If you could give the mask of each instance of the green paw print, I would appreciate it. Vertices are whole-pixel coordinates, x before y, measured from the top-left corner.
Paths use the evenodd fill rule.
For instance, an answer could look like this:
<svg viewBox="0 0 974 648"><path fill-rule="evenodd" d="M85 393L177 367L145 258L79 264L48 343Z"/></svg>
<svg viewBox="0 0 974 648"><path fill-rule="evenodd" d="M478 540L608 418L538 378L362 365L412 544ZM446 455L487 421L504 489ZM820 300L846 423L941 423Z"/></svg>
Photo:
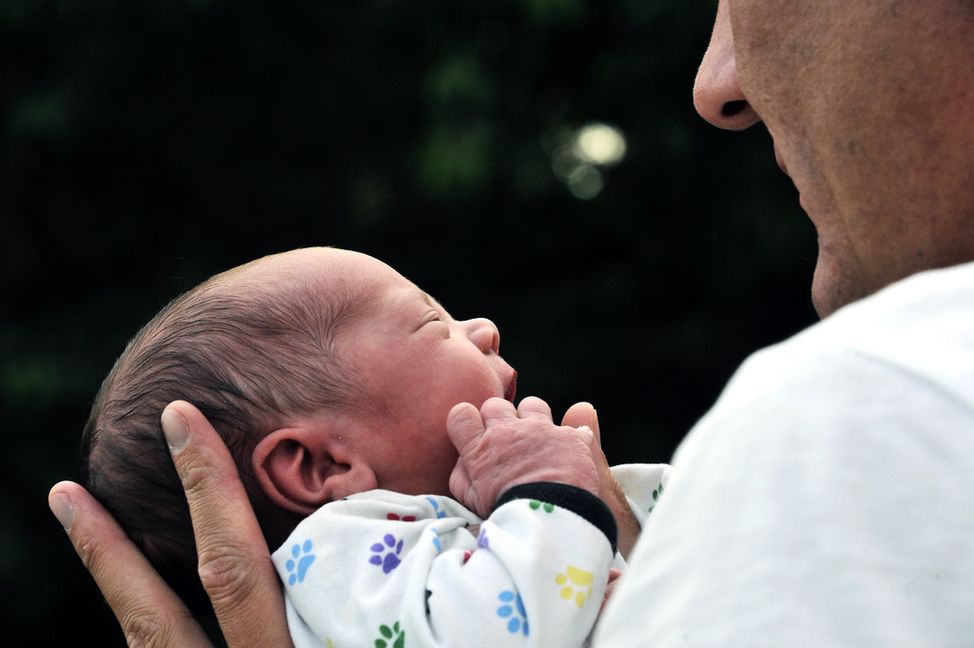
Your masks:
<svg viewBox="0 0 974 648"><path fill-rule="evenodd" d="M543 503L539 501L535 500L531 500L529 503L530 508L533 510L537 510L542 507L546 513L550 513L554 510L555 506L553 504L545 502Z"/></svg>
<svg viewBox="0 0 974 648"><path fill-rule="evenodd" d="M405 644L405 636L404 631L400 629L400 624L397 620L392 627L385 625L380 625L379 630L381 637L376 639L374 644L376 648L404 648Z"/></svg>
<svg viewBox="0 0 974 648"><path fill-rule="evenodd" d="M657 488L652 491L653 505L649 507L648 512L652 513L658 503L658 501L662 494L663 494L664 488L662 483L660 483Z"/></svg>

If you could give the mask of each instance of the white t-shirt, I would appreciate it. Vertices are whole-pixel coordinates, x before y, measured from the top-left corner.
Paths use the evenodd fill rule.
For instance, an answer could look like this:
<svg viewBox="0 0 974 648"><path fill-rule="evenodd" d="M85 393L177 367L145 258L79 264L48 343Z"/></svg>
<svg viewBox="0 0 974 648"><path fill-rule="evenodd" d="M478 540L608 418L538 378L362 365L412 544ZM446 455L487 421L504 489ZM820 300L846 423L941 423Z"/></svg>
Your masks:
<svg viewBox="0 0 974 648"><path fill-rule="evenodd" d="M711 411L696 425L676 453L668 485L596 630L595 646L974 646L974 263L913 276L842 310L780 345L756 353L741 367Z"/></svg>

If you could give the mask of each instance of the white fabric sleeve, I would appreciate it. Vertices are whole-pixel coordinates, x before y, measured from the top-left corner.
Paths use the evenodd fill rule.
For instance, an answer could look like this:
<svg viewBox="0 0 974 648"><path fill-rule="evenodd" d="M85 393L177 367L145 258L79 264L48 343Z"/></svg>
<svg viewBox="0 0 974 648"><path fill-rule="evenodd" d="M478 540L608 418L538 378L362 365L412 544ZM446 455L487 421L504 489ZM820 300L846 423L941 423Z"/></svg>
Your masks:
<svg viewBox="0 0 974 648"><path fill-rule="evenodd" d="M595 634L595 646L967 646L974 638L974 420L969 400L909 371L851 350L797 355L771 351L756 355L741 369L712 411L697 425L676 455L665 495L646 524L625 576L612 596Z"/></svg>
<svg viewBox="0 0 974 648"><path fill-rule="evenodd" d="M668 483L670 466L665 464L634 464L619 464L610 468L611 473L619 484L625 494L632 513L641 526L645 525L647 519L659 502Z"/></svg>
<svg viewBox="0 0 974 648"><path fill-rule="evenodd" d="M288 619L295 646L415 648L421 646L581 646L590 632L602 602L613 552L604 532L570 510L535 500L517 499L501 505L483 522L460 504L446 497L407 496L386 491L370 491L327 505L302 522L272 558L284 585Z"/></svg>

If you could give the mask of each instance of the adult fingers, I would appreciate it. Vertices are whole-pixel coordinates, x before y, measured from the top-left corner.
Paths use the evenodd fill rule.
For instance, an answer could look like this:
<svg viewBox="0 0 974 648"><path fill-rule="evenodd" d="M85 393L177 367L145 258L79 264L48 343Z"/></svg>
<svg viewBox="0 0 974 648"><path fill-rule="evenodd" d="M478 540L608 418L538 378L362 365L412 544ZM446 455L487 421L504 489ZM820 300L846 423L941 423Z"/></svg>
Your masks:
<svg viewBox="0 0 974 648"><path fill-rule="evenodd" d="M531 396L522 399L517 409L517 413L520 418L539 418L551 422L552 418L551 410L547 403L541 399L536 397Z"/></svg>
<svg viewBox="0 0 974 648"><path fill-rule="evenodd" d="M198 409L183 401L175 401L165 409L162 416L162 425L171 450L174 464L185 489L193 524L199 560L199 576L210 598L228 646L278 647L291 645L286 620L282 593L266 544L232 459L221 438Z"/></svg>
<svg viewBox="0 0 974 648"><path fill-rule="evenodd" d="M459 403L450 410L447 417L447 431L450 439L461 456L465 455L476 441L484 434L485 426L480 411L470 403Z"/></svg>
<svg viewBox="0 0 974 648"><path fill-rule="evenodd" d="M183 646L212 646L205 634L181 601L162 579L107 511L80 485L67 481L56 484L50 491L48 501L52 511L62 524L84 565L92 575L120 623L128 645L160 648Z"/></svg>

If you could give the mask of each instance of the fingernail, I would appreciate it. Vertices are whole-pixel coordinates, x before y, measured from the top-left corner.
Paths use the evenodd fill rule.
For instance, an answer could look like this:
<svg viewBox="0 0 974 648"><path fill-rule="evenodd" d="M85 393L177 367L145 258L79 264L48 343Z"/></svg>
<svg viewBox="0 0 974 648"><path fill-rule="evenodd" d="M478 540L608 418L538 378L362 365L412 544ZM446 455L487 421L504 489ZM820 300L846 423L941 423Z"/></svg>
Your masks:
<svg viewBox="0 0 974 648"><path fill-rule="evenodd" d="M62 525L66 531L69 531L73 521L74 509L69 497L63 493L54 493L49 500L49 507L54 515Z"/></svg>
<svg viewBox="0 0 974 648"><path fill-rule="evenodd" d="M177 411L174 407L170 406L163 411L161 418L161 422L164 434L170 449L171 453L175 454L182 450L186 445L188 441L189 435L188 423L181 413Z"/></svg>

